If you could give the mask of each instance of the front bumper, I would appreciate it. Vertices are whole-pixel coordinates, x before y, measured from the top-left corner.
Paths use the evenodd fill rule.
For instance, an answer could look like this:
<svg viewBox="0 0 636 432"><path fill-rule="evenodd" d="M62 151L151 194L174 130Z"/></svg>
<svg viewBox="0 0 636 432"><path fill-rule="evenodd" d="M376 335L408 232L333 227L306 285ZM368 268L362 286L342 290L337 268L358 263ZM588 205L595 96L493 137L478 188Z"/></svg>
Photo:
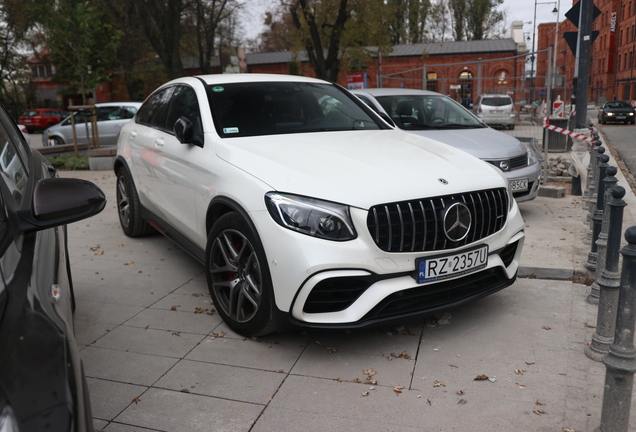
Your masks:
<svg viewBox="0 0 636 432"><path fill-rule="evenodd" d="M264 245L273 284L276 306L294 324L306 327L333 327L354 328L410 316L429 313L487 295L514 283L524 242L523 222L515 203L502 230L480 241L457 250L467 250L478 244L487 244L489 253L486 268L469 274L441 281L418 284L414 277L416 259L442 255L453 250L430 252L387 253L377 247L366 229L367 211L352 208L352 217L358 236L355 240L344 242L326 241L299 234L278 226L265 211L251 215Z"/></svg>

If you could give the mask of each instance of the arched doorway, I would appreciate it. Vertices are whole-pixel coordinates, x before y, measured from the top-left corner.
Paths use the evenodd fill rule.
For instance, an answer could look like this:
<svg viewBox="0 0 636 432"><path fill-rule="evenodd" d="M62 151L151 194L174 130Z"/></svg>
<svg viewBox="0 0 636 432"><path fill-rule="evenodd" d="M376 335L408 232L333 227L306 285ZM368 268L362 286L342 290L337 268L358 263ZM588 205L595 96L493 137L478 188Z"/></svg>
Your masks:
<svg viewBox="0 0 636 432"><path fill-rule="evenodd" d="M472 108L473 100L472 96L473 76L471 72L467 70L465 70L460 73L459 78L459 89L456 90L457 95L456 100L469 109Z"/></svg>

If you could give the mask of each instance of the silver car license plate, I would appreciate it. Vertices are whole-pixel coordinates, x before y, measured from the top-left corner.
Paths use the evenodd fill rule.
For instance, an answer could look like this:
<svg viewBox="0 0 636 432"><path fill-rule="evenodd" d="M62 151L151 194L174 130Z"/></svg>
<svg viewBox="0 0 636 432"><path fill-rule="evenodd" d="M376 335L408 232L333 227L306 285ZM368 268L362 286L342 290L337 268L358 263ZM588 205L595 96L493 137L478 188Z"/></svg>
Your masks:
<svg viewBox="0 0 636 432"><path fill-rule="evenodd" d="M488 262L488 245L480 245L478 247L458 253L430 258L422 258L416 259L417 283L423 283L442 280L453 277L462 276L476 271L485 268Z"/></svg>
<svg viewBox="0 0 636 432"><path fill-rule="evenodd" d="M528 189L528 178L524 179L509 180L509 184L510 188L513 192L522 191L527 191Z"/></svg>

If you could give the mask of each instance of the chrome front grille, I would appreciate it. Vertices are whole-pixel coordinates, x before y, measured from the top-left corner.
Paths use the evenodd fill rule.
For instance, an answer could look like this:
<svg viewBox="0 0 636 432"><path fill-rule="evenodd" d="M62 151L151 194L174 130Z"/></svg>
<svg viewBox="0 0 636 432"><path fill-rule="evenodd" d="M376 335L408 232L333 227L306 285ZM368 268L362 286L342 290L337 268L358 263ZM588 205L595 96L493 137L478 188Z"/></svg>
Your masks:
<svg viewBox="0 0 636 432"><path fill-rule="evenodd" d="M479 191L408 201L376 205L369 210L367 221L369 232L378 247L385 252L418 252L435 251L459 247L481 240L502 229L506 222L508 210L508 194L505 188ZM456 202L463 203L468 209L471 216L471 226L467 236L458 242L451 242L445 234L443 217L446 209Z"/></svg>
<svg viewBox="0 0 636 432"><path fill-rule="evenodd" d="M509 159L495 160L485 160L495 166L496 166L504 171L511 171L522 168L528 166L528 158L527 154L523 154L523 155L515 157Z"/></svg>

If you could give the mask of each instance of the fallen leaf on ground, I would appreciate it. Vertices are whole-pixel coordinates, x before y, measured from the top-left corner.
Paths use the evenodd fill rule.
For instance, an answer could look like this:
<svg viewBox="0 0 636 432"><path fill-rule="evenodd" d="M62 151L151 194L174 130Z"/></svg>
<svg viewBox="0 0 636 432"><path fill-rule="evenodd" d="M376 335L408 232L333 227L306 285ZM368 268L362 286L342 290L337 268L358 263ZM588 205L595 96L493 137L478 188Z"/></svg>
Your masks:
<svg viewBox="0 0 636 432"><path fill-rule="evenodd" d="M449 364L450 367L453 368L457 368L459 367L453 364Z"/></svg>
<svg viewBox="0 0 636 432"><path fill-rule="evenodd" d="M536 363L534 362L525 362L527 366L528 365L533 365Z"/></svg>
<svg viewBox="0 0 636 432"><path fill-rule="evenodd" d="M396 394L401 394L403 389L404 389L404 386L395 386L394 389L393 389Z"/></svg>
<svg viewBox="0 0 636 432"><path fill-rule="evenodd" d="M459 390L455 393L457 393L457 395L463 395L465 393L464 390Z"/></svg>
<svg viewBox="0 0 636 432"><path fill-rule="evenodd" d="M540 409L537 409L533 410L533 413L537 415L547 414L546 413L546 412Z"/></svg>
<svg viewBox="0 0 636 432"><path fill-rule="evenodd" d="M369 392L367 391L363 391L365 392L362 392L361 396L364 397L368 396L369 394Z"/></svg>
<svg viewBox="0 0 636 432"><path fill-rule="evenodd" d="M134 264L134 261L129 261L125 263L123 264L126 265Z"/></svg>
<svg viewBox="0 0 636 432"><path fill-rule="evenodd" d="M458 402L458 404L465 404L468 402L464 399L460 399Z"/></svg>
<svg viewBox="0 0 636 432"><path fill-rule="evenodd" d="M526 385L519 383L517 383L515 384L521 387L526 387Z"/></svg>
<svg viewBox="0 0 636 432"><path fill-rule="evenodd" d="M569 427L564 427L562 430L565 432L576 432L575 430Z"/></svg>
<svg viewBox="0 0 636 432"><path fill-rule="evenodd" d="M489 377L483 374L482 375L478 375L478 376L473 379L475 380L487 380L488 378Z"/></svg>
<svg viewBox="0 0 636 432"><path fill-rule="evenodd" d="M97 252L93 255L102 255L105 253L102 251L98 251L100 252Z"/></svg>
<svg viewBox="0 0 636 432"><path fill-rule="evenodd" d="M542 329L546 330L550 330L553 328L549 326L543 326Z"/></svg>
<svg viewBox="0 0 636 432"><path fill-rule="evenodd" d="M333 354L337 352L337 349L332 347L329 347L326 349L328 354Z"/></svg>
<svg viewBox="0 0 636 432"><path fill-rule="evenodd" d="M222 332L217 332L219 333L212 333L213 338L214 337L217 337L222 338L226 336L226 333Z"/></svg>
<svg viewBox="0 0 636 432"><path fill-rule="evenodd" d="M132 401L136 404L141 401L141 399L136 397L137 398L133 398Z"/></svg>
<svg viewBox="0 0 636 432"><path fill-rule="evenodd" d="M520 375L524 375L522 374L526 371L525 370L517 369L514 370L515 374Z"/></svg>
<svg viewBox="0 0 636 432"><path fill-rule="evenodd" d="M546 404L542 403L538 400L536 400L535 405L544 405Z"/></svg>
<svg viewBox="0 0 636 432"><path fill-rule="evenodd" d="M370 377L376 374L377 372L372 369L367 369L369 370L363 370L363 372L364 374L369 376Z"/></svg>
<svg viewBox="0 0 636 432"><path fill-rule="evenodd" d="M446 387L444 386L446 385L441 382L437 380L435 380L434 385L434 387Z"/></svg>

